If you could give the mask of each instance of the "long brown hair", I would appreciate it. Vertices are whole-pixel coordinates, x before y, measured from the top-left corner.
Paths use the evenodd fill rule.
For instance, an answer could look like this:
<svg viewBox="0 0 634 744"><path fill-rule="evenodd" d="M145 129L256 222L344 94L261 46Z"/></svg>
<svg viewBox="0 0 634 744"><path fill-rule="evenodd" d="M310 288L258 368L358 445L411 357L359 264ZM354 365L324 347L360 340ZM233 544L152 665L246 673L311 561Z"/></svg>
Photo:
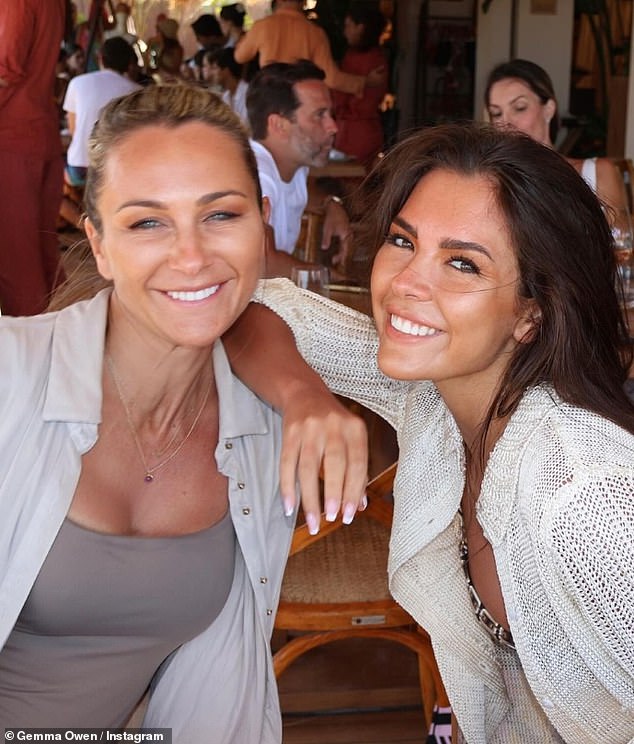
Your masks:
<svg viewBox="0 0 634 744"><path fill-rule="evenodd" d="M634 407L622 389L633 359L628 330L615 290L616 266L611 232L598 199L572 166L559 154L522 134L498 130L488 125L471 123L445 125L416 132L394 147L369 175L357 196L362 232L361 241L376 250L382 244L391 224L422 177L433 170L446 169L459 174L484 176L494 185L499 207L507 223L520 271L519 296L533 299L542 313L536 331L526 343L517 344L485 421L485 432L493 418L506 416L514 411L527 388L542 383L550 383L563 400L606 417L634 433Z"/></svg>

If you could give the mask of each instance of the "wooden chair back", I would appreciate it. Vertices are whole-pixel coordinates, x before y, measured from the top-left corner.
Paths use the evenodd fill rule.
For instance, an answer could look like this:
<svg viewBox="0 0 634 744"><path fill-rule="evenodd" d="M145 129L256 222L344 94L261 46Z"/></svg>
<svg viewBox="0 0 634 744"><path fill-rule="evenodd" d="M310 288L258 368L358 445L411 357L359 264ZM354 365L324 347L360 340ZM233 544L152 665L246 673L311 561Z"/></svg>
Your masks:
<svg viewBox="0 0 634 744"><path fill-rule="evenodd" d="M367 489L369 502L366 510L358 513L351 525L343 525L341 520L323 523L318 535L310 535L305 524L296 528L281 592L281 596L275 623L275 629L301 633L289 639L274 655L274 667L277 677L297 658L313 648L347 638L359 637L383 639L399 643L417 654L421 695L426 724L429 725L434 704L448 705L445 691L438 672L429 637L415 623L411 616L390 597L387 580L387 561L393 509L390 498L397 464L393 464L370 482Z"/></svg>

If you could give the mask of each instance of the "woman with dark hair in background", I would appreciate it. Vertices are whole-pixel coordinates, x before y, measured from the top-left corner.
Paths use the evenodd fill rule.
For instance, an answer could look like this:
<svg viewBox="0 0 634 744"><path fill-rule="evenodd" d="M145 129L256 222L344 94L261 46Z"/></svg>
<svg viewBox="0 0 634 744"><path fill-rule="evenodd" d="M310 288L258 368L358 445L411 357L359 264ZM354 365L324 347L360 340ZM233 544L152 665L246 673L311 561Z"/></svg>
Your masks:
<svg viewBox="0 0 634 744"><path fill-rule="evenodd" d="M485 89L485 104L491 123L495 126L508 126L523 132L544 145L554 147L560 126L560 115L551 78L543 68L529 60L515 59L498 65L490 72ZM614 164L609 158L566 158L604 203L615 210L627 208L623 182Z"/></svg>
<svg viewBox="0 0 634 744"><path fill-rule="evenodd" d="M246 14L244 6L240 3L233 3L235 4L226 5L221 8L219 15L219 21L220 27L226 39L224 47L234 47L244 33L244 21Z"/></svg>
<svg viewBox="0 0 634 744"><path fill-rule="evenodd" d="M459 728L457 740L471 743L626 744L634 738L634 562L634 408L622 389L632 360L629 334L614 291L616 268L611 231L596 196L563 157L522 134L476 124L425 129L402 141L381 160L360 189L365 244L377 250L371 281L374 320L278 279L267 282L260 298L289 324L302 354L333 390L374 410L396 427L400 450L388 571L391 594L431 636L436 658ZM291 353L293 341L286 324L253 306L241 322L258 325L258 348L250 344L243 377L280 409L306 412L307 404L287 384L302 377L302 362Z"/></svg>
<svg viewBox="0 0 634 744"><path fill-rule="evenodd" d="M343 32L347 42L348 48L341 63L341 71L359 75L367 75L372 69L382 68L386 69L383 83L375 87L366 87L361 97L333 90L333 99L338 130L335 141L335 148L340 151L359 160L370 167L385 144L379 107L387 91L387 63L385 55L378 42L385 26L385 19L375 3L367 2L355 2L350 7L345 16Z"/></svg>

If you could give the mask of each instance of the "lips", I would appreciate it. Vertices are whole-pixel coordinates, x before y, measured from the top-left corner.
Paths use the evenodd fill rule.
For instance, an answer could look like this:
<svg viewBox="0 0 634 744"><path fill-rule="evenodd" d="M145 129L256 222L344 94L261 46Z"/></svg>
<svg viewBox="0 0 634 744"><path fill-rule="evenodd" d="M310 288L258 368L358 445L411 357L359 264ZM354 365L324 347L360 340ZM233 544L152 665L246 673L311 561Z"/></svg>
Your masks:
<svg viewBox="0 0 634 744"><path fill-rule="evenodd" d="M438 335L442 332L440 330L426 325L416 323L397 315L391 314L390 317L390 326L402 334L413 336L433 336Z"/></svg>
<svg viewBox="0 0 634 744"><path fill-rule="evenodd" d="M193 291L167 291L166 294L172 299L184 302L195 302L203 300L215 294L221 286L217 284L209 287Z"/></svg>

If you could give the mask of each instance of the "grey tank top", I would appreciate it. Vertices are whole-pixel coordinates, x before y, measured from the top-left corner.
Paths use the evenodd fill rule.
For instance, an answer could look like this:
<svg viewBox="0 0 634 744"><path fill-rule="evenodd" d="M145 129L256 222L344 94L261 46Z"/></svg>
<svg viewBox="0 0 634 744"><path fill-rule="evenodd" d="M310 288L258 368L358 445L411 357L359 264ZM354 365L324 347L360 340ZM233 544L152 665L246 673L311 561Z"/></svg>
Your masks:
<svg viewBox="0 0 634 744"><path fill-rule="evenodd" d="M206 530L182 536L154 538L99 534L81 527L67 519L62 526L4 648L0 652L0 730L5 727L120 727L125 723L160 665L176 648L208 627L224 606L230 590L234 572L236 541L229 511L221 521Z"/></svg>

